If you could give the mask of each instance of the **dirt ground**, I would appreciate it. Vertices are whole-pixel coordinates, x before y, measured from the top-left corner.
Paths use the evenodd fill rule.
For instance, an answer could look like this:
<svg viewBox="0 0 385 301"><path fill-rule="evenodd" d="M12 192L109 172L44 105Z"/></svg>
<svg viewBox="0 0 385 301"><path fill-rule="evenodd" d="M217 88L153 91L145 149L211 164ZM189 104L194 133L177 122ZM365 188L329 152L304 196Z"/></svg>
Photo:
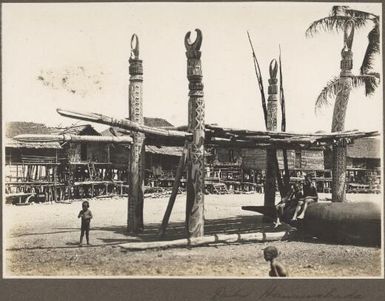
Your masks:
<svg viewBox="0 0 385 301"><path fill-rule="evenodd" d="M151 276L162 277L166 276L207 277L267 277L270 266L263 259L262 249L268 245L275 245L280 251L279 261L288 269L290 277L380 277L382 272L381 249L376 247L328 244L312 239L295 237L287 241L260 243L227 244L190 248L181 248L127 252L117 245L132 241L158 240L157 233L169 198L146 198L144 211L145 231L138 237L126 236L127 210L127 198L114 197L89 200L94 217L91 223L91 247L78 247L80 221L76 218L81 206L81 201L75 201L70 204L37 204L29 206L19 206L5 205L3 209L4 227L5 277L45 276L118 276ZM243 194L239 195L209 195L205 197L205 234L224 233L240 233L255 232L262 227L271 227L262 224L261 216L251 212L241 210L241 205L263 205L263 194ZM171 217L169 227L165 240L184 238L185 195L178 195ZM347 195L352 201L369 200L382 203L381 195Z"/></svg>

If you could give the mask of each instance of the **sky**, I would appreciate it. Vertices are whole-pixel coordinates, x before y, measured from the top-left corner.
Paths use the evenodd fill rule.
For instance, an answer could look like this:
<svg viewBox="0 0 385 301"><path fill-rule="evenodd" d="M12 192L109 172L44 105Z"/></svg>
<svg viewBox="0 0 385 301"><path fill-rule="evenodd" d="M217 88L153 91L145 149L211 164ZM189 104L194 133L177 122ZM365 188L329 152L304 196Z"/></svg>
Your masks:
<svg viewBox="0 0 385 301"><path fill-rule="evenodd" d="M128 118L128 64L131 36L135 33L139 36L140 54L144 67L143 97L144 116L164 118L176 126L187 124L188 83L186 75L186 60L183 36L189 31L200 28L203 34L202 51L202 65L206 112L206 123L216 123L222 126L258 130L264 130L263 112L246 31L250 32L261 68L266 92L269 64L272 59L278 59L279 44L282 50L283 76L286 104L287 130L296 132L331 131L332 106L315 113L315 102L318 95L327 82L339 74L340 54L343 44L342 33L322 33L310 38L305 37L305 31L312 22L328 15L333 3L291 3L245 2L241 3L98 3L2 4L2 97L3 121L32 121L54 126L63 126L85 122L59 116L55 108L94 112L121 118ZM345 129L382 130L382 85L372 97L366 97L361 87L352 91L347 112ZM371 28L369 23L364 29L356 31L353 46L354 61L353 73L358 74L367 43L367 35ZM381 4L355 3L350 7L381 15ZM382 70L382 60L380 56L376 59L376 70ZM99 131L107 127L93 124Z"/></svg>

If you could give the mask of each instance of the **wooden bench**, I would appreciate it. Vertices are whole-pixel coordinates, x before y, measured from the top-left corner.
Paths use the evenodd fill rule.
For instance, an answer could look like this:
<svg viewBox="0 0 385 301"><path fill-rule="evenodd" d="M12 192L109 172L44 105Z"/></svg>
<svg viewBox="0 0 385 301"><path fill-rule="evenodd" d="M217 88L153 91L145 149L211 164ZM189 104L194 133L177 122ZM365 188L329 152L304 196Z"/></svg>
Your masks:
<svg viewBox="0 0 385 301"><path fill-rule="evenodd" d="M15 205L25 205L30 204L30 199L36 195L35 193L27 193L21 192L17 193L5 194L6 199L10 200L11 203ZM7 204L7 201L6 202Z"/></svg>

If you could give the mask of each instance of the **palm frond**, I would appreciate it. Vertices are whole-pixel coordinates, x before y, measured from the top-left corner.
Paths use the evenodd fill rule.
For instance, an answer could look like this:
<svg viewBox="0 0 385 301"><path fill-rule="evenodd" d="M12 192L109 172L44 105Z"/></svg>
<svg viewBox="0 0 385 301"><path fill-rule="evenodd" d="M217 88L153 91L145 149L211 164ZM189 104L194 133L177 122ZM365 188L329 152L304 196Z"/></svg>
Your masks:
<svg viewBox="0 0 385 301"><path fill-rule="evenodd" d="M378 86L379 84L380 79L380 75L377 73L370 73L370 74L354 76L350 77L352 78L352 83L353 87L357 87L364 86L365 88L365 95L368 96L372 95Z"/></svg>
<svg viewBox="0 0 385 301"><path fill-rule="evenodd" d="M335 16L331 16L320 19L313 22L306 31L305 35L308 37L312 37L315 34L321 32L333 31L340 32L345 30L347 24L352 24L355 29L359 29L365 25L367 20L362 18L357 18L345 15L346 16L342 16L339 15Z"/></svg>
<svg viewBox="0 0 385 301"><path fill-rule="evenodd" d="M352 9L351 9L347 7L344 11L346 14L351 16L351 17L363 19L368 20L372 20L380 18L378 16L371 13L358 10Z"/></svg>
<svg viewBox="0 0 385 301"><path fill-rule="evenodd" d="M343 14L345 14L345 11L350 8L347 6L333 6L330 13L330 16L335 16Z"/></svg>
<svg viewBox="0 0 385 301"><path fill-rule="evenodd" d="M360 70L361 74L367 74L371 71L373 67L374 55L380 52L380 38L379 23L375 21L375 25L373 29L369 32L368 37L368 44Z"/></svg>
<svg viewBox="0 0 385 301"><path fill-rule="evenodd" d="M316 101L315 105L315 109L316 113L321 108L325 106L331 105L331 99L335 98L338 93L342 88L341 84L340 83L340 79L337 77L335 77L327 83L327 84L323 89L319 95Z"/></svg>
<svg viewBox="0 0 385 301"><path fill-rule="evenodd" d="M264 89L262 76L259 65L254 49L249 32L247 30L247 33L252 52L254 67L257 79L259 90L260 90L262 107L264 115L265 126L267 127L267 108L265 94Z"/></svg>

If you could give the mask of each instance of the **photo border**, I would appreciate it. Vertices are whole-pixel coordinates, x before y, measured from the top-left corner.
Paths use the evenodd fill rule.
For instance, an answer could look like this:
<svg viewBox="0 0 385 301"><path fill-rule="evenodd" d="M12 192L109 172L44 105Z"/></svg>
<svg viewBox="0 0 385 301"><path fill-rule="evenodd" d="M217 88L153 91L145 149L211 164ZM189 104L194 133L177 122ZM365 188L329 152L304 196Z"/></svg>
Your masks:
<svg viewBox="0 0 385 301"><path fill-rule="evenodd" d="M140 300L248 300L356 300L385 300L385 279L340 279L336 278L324 279L240 279L217 278L213 279L196 278L182 279L175 277L145 279L143 276L134 279L108 278L99 278L91 277L84 279L69 277L54 279L25 278L11 279L3 279L3 252L0 266L2 273L0 281L0 300ZM243 1L97 1L1 1L1 4L7 3L86 2L245 2ZM337 2L341 4L345 2L354 3L383 3L379 1L363 1ZM314 2L337 3L327 1L281 1L285 2ZM4 161L3 141L1 141L1 154ZM3 246L3 234L0 230L1 243ZM382 22L382 35L384 32L384 22ZM382 160L382 171L384 176L384 165ZM382 229L384 234L384 221L382 220ZM382 14L384 17L384 5L382 5ZM1 178L3 181L3 171L1 167ZM1 190L3 193L3 184L1 180ZM3 202L0 211L2 217ZM382 251L385 244L382 240ZM246 1L250 2L263 2L261 1ZM4 130L1 123L0 130ZM2 105L0 111L2 117ZM384 70L382 64L382 75ZM384 140L381 141L384 147Z"/></svg>

